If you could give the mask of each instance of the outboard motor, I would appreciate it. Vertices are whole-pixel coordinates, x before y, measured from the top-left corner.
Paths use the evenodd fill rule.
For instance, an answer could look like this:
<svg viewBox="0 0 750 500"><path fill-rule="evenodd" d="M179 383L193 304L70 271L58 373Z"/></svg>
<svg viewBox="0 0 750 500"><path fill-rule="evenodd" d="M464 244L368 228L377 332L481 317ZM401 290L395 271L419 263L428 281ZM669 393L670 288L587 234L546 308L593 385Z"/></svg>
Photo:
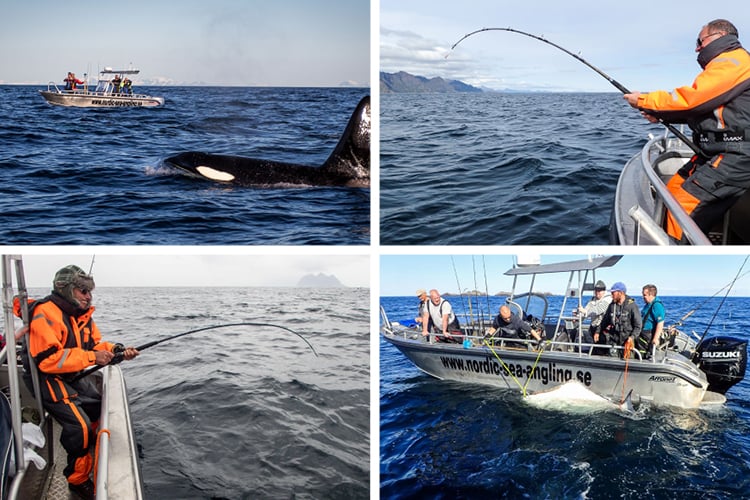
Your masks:
<svg viewBox="0 0 750 500"><path fill-rule="evenodd" d="M747 364L747 340L721 336L705 339L697 346L695 361L700 369L706 374L709 383L708 390L723 394L733 386L744 378Z"/></svg>

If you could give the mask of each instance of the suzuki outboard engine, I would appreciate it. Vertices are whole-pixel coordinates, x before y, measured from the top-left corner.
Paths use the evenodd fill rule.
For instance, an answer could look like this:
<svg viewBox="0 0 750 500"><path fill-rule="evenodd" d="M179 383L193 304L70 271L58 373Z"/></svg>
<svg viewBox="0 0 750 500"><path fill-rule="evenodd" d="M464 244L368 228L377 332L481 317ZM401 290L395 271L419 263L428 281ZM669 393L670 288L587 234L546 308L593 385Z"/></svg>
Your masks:
<svg viewBox="0 0 750 500"><path fill-rule="evenodd" d="M723 394L730 388L744 378L747 364L747 340L720 336L703 340L697 347L695 361L700 369L706 374L709 383L708 390Z"/></svg>

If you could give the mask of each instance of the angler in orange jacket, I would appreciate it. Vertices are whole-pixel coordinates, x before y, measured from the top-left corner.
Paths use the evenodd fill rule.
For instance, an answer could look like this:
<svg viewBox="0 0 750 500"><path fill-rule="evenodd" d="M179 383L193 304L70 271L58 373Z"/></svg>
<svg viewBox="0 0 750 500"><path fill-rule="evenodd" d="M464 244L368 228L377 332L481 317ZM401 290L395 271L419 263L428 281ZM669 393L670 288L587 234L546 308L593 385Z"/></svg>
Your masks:
<svg viewBox="0 0 750 500"><path fill-rule="evenodd" d="M64 471L70 489L84 498L94 498L94 486L89 476L92 471L93 461L90 450L96 438L91 421L98 421L101 408L101 396L91 375L74 382L73 377L83 369L96 365L107 365L115 359L116 354L123 354L116 361L122 358L130 360L139 354L137 349L102 341L100 332L92 318L93 310L91 294L95 285L92 277L76 266L70 265L58 271L54 277L52 294L45 298L30 304L29 352L39 372L40 384L44 408L62 425L61 442L68 455L68 463ZM30 385L29 366L27 370L26 382ZM16 301L16 314L20 314L20 304Z"/></svg>
<svg viewBox="0 0 750 500"><path fill-rule="evenodd" d="M701 29L697 41L698 62L703 69L690 87L680 87L671 92L659 91L648 93L636 92L623 96L630 105L639 109L650 122L660 119L668 123L687 123L693 132L693 142L697 144L703 154L696 155L674 175L666 186L705 233L710 229L750 186L750 55L739 42L737 28L727 20L719 19L710 22ZM682 238L682 230L668 213L667 233L678 241Z"/></svg>

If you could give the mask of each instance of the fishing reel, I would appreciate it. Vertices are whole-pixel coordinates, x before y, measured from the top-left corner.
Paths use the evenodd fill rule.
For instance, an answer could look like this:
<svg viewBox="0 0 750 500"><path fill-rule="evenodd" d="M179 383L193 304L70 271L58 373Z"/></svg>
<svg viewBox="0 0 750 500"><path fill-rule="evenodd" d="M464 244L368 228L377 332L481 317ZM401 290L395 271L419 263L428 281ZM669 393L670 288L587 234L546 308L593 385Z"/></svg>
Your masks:
<svg viewBox="0 0 750 500"><path fill-rule="evenodd" d="M126 349L124 345L120 343L116 343L113 350L114 356L112 360L111 360L109 364L112 365L118 364L124 360L124 353Z"/></svg>

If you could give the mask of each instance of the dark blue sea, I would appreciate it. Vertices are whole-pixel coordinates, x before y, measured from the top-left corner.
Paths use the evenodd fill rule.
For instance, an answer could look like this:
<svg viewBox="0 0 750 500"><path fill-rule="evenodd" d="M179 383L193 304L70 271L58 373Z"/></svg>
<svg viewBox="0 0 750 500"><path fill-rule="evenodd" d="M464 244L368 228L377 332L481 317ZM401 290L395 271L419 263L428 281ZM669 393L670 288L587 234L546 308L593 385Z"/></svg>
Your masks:
<svg viewBox="0 0 750 500"><path fill-rule="evenodd" d="M421 372L395 348L380 338L380 494L383 499L427 498L626 499L750 499L750 375L727 392L727 404L716 410L693 410L645 408L640 419L629 419L618 413L602 412L585 414L539 409L523 402L520 393L477 385L437 380ZM673 324L693 308L698 310L686 320L683 329L703 334L722 298L709 299L698 297L662 297L667 311L666 325ZM749 338L750 298L729 297L714 321L709 334ZM392 320L414 318L418 300L414 297L381 297L380 301ZM450 297L451 304L468 313L466 298ZM490 304L493 313L504 299L492 296ZM551 309L558 311L562 297L551 297ZM486 297L479 304L486 311Z"/></svg>
<svg viewBox="0 0 750 500"><path fill-rule="evenodd" d="M619 173L627 160L642 148L649 132L660 133L663 128L648 123L616 93L486 93L443 94L382 94L380 104L380 240L382 244L441 245L591 245L608 244L608 223Z"/></svg>
<svg viewBox="0 0 750 500"><path fill-rule="evenodd" d="M370 240L370 189L328 188L264 189L228 186L185 176L163 165L163 158L188 150L253 157L316 166L322 164L334 148L359 100L369 93L369 89L339 88L137 87L134 91L165 97L166 106L158 109L82 109L51 106L39 95L40 86L5 86L0 86L0 170L5 178L0 189L0 239L5 244L32 245L232 245L277 244L366 245Z"/></svg>
<svg viewBox="0 0 750 500"><path fill-rule="evenodd" d="M204 326L250 321L277 324L295 330L308 339L318 353L317 358L300 338L283 330L267 327L235 327L205 331L168 341L145 350L134 360L121 365L127 384L135 433L140 449L145 499L254 499L258 498L337 499L367 499L370 493L370 324L368 288L118 288L96 287L94 317L105 339L135 346Z"/></svg>

